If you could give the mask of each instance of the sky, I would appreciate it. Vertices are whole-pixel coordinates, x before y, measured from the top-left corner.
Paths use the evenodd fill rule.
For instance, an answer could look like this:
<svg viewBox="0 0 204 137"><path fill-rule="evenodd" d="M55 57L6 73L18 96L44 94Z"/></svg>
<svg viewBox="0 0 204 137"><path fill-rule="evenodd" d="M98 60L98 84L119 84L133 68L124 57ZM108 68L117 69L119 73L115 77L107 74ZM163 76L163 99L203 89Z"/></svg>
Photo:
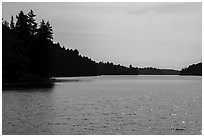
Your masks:
<svg viewBox="0 0 204 137"><path fill-rule="evenodd" d="M149 67L181 69L191 64L201 62L202 60L202 2L189 3L185 2L181 3L177 2L166 2L162 3L158 2L128 2L109 2L105 3L97 2L79 2L75 3L67 2L54 2L46 3L38 2L34 3L28 2L2 2L2 17L6 20L10 22L11 15L16 16L21 10L27 14L32 9L37 16L36 17L37 22L39 22L43 19L46 21L50 21L54 34L54 42L59 42L61 46L68 48L77 49L81 55L89 57L98 62L101 61L107 61L127 66L131 65L137 67Z"/></svg>

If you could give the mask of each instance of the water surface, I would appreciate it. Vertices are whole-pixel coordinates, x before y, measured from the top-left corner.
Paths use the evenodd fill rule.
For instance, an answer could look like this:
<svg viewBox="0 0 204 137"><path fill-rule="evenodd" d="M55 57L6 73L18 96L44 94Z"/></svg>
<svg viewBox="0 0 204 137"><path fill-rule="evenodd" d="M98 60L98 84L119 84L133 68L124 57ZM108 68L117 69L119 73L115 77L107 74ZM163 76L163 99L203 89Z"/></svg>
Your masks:
<svg viewBox="0 0 204 137"><path fill-rule="evenodd" d="M202 82L201 77L177 76L102 76L100 77L84 77L62 78L57 78L61 80L55 83L55 87L48 89L35 89L3 91L2 94L2 126L3 134L78 134L110 134L136 134L201 134L202 124Z"/></svg>

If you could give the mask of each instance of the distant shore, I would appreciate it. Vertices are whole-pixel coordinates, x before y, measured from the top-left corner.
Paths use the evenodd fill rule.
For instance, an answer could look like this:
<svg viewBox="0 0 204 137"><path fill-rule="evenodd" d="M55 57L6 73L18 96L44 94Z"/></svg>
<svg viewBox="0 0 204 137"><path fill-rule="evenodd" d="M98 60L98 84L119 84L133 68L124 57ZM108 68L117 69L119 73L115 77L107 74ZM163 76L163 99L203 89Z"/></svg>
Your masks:
<svg viewBox="0 0 204 137"><path fill-rule="evenodd" d="M64 80L52 78L51 79L42 81L34 82L28 81L30 82L4 82L3 80L2 85L2 89L5 90L10 90L21 89L36 88L51 88L54 84L56 82L78 82L82 80L70 79ZM166 75L169 76L201 76L202 78L202 75ZM92 76L76 76L79 77L94 77ZM143 74L141 75L134 75L137 76L144 76L147 74ZM163 75L157 75L160 76L165 76ZM102 75L97 75L100 76L104 76ZM149 75L152 76L156 76L154 75ZM74 77L70 77L68 78L72 78Z"/></svg>

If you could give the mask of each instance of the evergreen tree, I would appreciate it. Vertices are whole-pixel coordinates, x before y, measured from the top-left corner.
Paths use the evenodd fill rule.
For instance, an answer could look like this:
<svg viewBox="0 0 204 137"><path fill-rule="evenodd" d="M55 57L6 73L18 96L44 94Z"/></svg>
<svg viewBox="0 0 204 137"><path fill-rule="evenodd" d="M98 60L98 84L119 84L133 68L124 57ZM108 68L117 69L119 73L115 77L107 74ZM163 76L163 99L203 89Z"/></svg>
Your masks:
<svg viewBox="0 0 204 137"><path fill-rule="evenodd" d="M15 26L13 16L11 16L10 29L13 30L14 30Z"/></svg>
<svg viewBox="0 0 204 137"><path fill-rule="evenodd" d="M50 25L49 21L45 23L45 22L43 19L40 23L40 27L37 32L37 39L41 40L42 41L50 40L50 42L53 38L53 34L52 27Z"/></svg>
<svg viewBox="0 0 204 137"><path fill-rule="evenodd" d="M30 49L30 55L29 53L31 64L30 69L32 73L43 78L49 78L50 70L49 71L50 61L51 57L50 52L51 45L53 44L52 39L53 38L52 34L52 27L51 27L49 22L45 23L45 22L43 19L40 23L40 26L38 30L37 31L36 36L36 40L32 43L33 45Z"/></svg>
<svg viewBox="0 0 204 137"><path fill-rule="evenodd" d="M28 24L31 37L32 36L34 36L37 32L37 24L35 20L35 16L36 16L32 10L30 10L30 11L27 16L28 16Z"/></svg>
<svg viewBox="0 0 204 137"><path fill-rule="evenodd" d="M13 34L8 26L3 24L2 27L2 75L3 81L9 81L20 82L25 81L28 75L28 69L27 69L29 61L27 57L24 55L25 51L24 47L22 45L22 41L17 39L13 36Z"/></svg>
<svg viewBox="0 0 204 137"><path fill-rule="evenodd" d="M15 17L17 18L16 27L15 26L16 30L17 37L23 40L27 41L28 38L30 33L29 31L28 16L23 13L23 11L20 11L19 15Z"/></svg>
<svg viewBox="0 0 204 137"><path fill-rule="evenodd" d="M9 23L5 20L2 19L2 26L9 28Z"/></svg>

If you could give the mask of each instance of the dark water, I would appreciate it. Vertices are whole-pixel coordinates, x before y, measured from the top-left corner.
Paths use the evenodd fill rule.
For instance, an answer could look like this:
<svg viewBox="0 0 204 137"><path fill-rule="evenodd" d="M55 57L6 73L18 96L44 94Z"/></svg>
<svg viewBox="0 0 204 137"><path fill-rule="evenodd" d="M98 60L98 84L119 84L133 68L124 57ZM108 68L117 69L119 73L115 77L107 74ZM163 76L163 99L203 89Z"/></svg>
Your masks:
<svg viewBox="0 0 204 137"><path fill-rule="evenodd" d="M101 76L103 77L64 78L60 78L61 82L56 82L54 87L50 89L15 90L2 92L2 126L3 134L95 134L136 134L201 134L202 126L202 81L201 77L175 76Z"/></svg>

